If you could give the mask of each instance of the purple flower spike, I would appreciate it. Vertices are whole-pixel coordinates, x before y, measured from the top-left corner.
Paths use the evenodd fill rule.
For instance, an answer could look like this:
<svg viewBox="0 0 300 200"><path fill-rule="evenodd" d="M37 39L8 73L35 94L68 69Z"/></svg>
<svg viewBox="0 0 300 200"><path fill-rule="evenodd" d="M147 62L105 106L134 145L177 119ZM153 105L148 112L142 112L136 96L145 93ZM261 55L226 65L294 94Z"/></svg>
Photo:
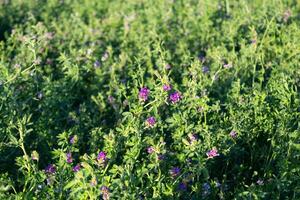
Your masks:
<svg viewBox="0 0 300 200"><path fill-rule="evenodd" d="M150 117L146 120L147 125L151 127L153 127L155 125L156 121L156 119L152 116Z"/></svg>
<svg viewBox="0 0 300 200"><path fill-rule="evenodd" d="M186 191L187 189L187 183L183 182L182 182L178 185L178 189L182 191Z"/></svg>
<svg viewBox="0 0 300 200"><path fill-rule="evenodd" d="M209 73L209 68L207 66L203 66L202 68L202 72L205 74Z"/></svg>
<svg viewBox="0 0 300 200"><path fill-rule="evenodd" d="M237 132L233 130L232 130L229 135L233 138L236 138L237 136Z"/></svg>
<svg viewBox="0 0 300 200"><path fill-rule="evenodd" d="M181 94L180 93L176 91L177 92L172 93L169 97L169 98L172 104L173 103L174 104L178 102L181 98Z"/></svg>
<svg viewBox="0 0 300 200"><path fill-rule="evenodd" d="M144 87L140 89L139 94L139 99L142 101L146 101L148 98L150 91L147 87Z"/></svg>
<svg viewBox="0 0 300 200"><path fill-rule="evenodd" d="M98 154L97 159L97 161L101 163L105 163L107 159L106 153L102 151Z"/></svg>
<svg viewBox="0 0 300 200"><path fill-rule="evenodd" d="M75 144L77 141L77 136L75 135L73 136L71 136L69 141L70 141L71 144Z"/></svg>
<svg viewBox="0 0 300 200"><path fill-rule="evenodd" d="M190 134L188 135L190 142L189 140L190 144L191 144L197 141L198 140L198 136L195 134Z"/></svg>
<svg viewBox="0 0 300 200"><path fill-rule="evenodd" d="M179 175L180 173L180 168L178 167L173 167L169 172L172 177L175 177Z"/></svg>
<svg viewBox="0 0 300 200"><path fill-rule="evenodd" d="M213 148L206 153L206 154L208 157L209 158L213 158L217 156L219 156L217 149L215 147Z"/></svg>
<svg viewBox="0 0 300 200"><path fill-rule="evenodd" d="M171 85L165 84L164 86L163 84L163 89L164 91L168 91L171 90L172 86L171 88Z"/></svg>
<svg viewBox="0 0 300 200"><path fill-rule="evenodd" d="M72 155L70 152L66 154L66 159L67 163L72 163L73 162Z"/></svg>
<svg viewBox="0 0 300 200"><path fill-rule="evenodd" d="M53 164L49 164L46 168L45 171L46 173L51 174L55 173L56 172L56 168Z"/></svg>
<svg viewBox="0 0 300 200"><path fill-rule="evenodd" d="M96 68L100 67L101 64L100 63L97 59L94 63L94 67Z"/></svg>
<svg viewBox="0 0 300 200"><path fill-rule="evenodd" d="M155 151L154 147L151 146L147 148L147 152L150 154L152 154L154 151L155 153Z"/></svg>
<svg viewBox="0 0 300 200"><path fill-rule="evenodd" d="M101 189L102 196L103 200L109 200L109 188L106 186L102 186Z"/></svg>
<svg viewBox="0 0 300 200"><path fill-rule="evenodd" d="M72 170L74 171L72 172L78 172L81 168L80 164L76 164L78 165L74 166Z"/></svg>

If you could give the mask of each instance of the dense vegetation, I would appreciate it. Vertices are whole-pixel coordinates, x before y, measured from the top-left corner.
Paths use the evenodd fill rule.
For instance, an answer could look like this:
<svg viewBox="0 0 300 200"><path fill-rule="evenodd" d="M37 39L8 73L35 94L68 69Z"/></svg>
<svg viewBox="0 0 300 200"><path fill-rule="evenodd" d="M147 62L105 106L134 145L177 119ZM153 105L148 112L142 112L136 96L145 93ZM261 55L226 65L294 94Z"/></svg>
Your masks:
<svg viewBox="0 0 300 200"><path fill-rule="evenodd" d="M0 199L6 199L201 199L300 199L300 2L295 0L77 0L1 0L0 5Z"/></svg>

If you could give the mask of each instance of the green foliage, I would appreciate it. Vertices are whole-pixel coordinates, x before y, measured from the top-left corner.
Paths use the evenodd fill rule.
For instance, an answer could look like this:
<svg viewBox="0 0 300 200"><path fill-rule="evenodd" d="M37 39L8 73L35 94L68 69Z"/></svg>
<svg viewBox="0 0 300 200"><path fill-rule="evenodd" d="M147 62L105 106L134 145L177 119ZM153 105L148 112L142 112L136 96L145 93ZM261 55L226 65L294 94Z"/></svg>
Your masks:
<svg viewBox="0 0 300 200"><path fill-rule="evenodd" d="M114 0L55 0L41 1L1 0L0 8L0 198L17 199L226 199L300 199L300 94L300 72L299 68L300 52L300 2L295 0L150 0L132 0L128 1ZM142 99L141 92L144 87L150 91L146 99ZM180 98L172 100L171 95L177 91ZM171 85L171 91L163 88L167 85Z"/></svg>

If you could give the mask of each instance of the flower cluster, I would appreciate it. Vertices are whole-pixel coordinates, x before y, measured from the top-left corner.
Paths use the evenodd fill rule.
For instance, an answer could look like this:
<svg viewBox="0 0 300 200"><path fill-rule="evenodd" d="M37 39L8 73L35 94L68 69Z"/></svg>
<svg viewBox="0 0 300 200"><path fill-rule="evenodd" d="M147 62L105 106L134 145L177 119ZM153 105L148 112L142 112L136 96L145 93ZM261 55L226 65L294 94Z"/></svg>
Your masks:
<svg viewBox="0 0 300 200"><path fill-rule="evenodd" d="M170 93L169 99L172 104L174 104L180 101L181 97L181 94L180 93L176 91L177 92L175 92L171 94Z"/></svg>
<svg viewBox="0 0 300 200"><path fill-rule="evenodd" d="M152 127L155 125L156 121L156 119L152 116L150 117L146 120L146 122L147 126Z"/></svg>
<svg viewBox="0 0 300 200"><path fill-rule="evenodd" d="M181 171L179 167L175 167L171 168L169 172L172 177L174 177L179 176Z"/></svg>
<svg viewBox="0 0 300 200"><path fill-rule="evenodd" d="M67 163L72 163L73 161L72 154L70 152L66 154L66 159Z"/></svg>
<svg viewBox="0 0 300 200"><path fill-rule="evenodd" d="M218 151L215 147L213 148L206 153L207 157L209 158L213 158L217 156L219 156Z"/></svg>
<svg viewBox="0 0 300 200"><path fill-rule="evenodd" d="M55 165L51 164L50 164L46 167L45 172L49 174L54 174L56 172L56 168Z"/></svg>
<svg viewBox="0 0 300 200"><path fill-rule="evenodd" d="M139 99L142 101L147 101L150 91L147 87L144 87L140 89L139 94Z"/></svg>

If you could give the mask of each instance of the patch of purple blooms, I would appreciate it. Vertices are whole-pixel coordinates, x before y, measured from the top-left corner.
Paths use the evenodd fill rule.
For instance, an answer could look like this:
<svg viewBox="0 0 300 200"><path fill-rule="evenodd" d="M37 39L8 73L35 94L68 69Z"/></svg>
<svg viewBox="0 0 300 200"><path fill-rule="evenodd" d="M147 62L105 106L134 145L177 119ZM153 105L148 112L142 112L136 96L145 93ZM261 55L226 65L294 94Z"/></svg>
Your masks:
<svg viewBox="0 0 300 200"><path fill-rule="evenodd" d="M102 186L101 189L102 196L103 200L109 200L109 188L106 186Z"/></svg>
<svg viewBox="0 0 300 200"><path fill-rule="evenodd" d="M163 84L163 90L166 91L170 91L172 88L173 87L169 84L165 84L164 86Z"/></svg>
<svg viewBox="0 0 300 200"><path fill-rule="evenodd" d="M94 67L96 68L100 67L101 64L100 63L97 59L94 63Z"/></svg>
<svg viewBox="0 0 300 200"><path fill-rule="evenodd" d="M183 182L181 182L180 184L179 182L178 189L182 191L186 191L187 189L187 183Z"/></svg>
<svg viewBox="0 0 300 200"><path fill-rule="evenodd" d="M55 165L51 164L50 164L45 168L45 172L49 174L52 174L56 172L56 168Z"/></svg>
<svg viewBox="0 0 300 200"><path fill-rule="evenodd" d="M178 102L178 100L179 102L181 98L181 94L180 93L176 91L177 92L175 92L171 94L170 94L169 98L170 102L174 104Z"/></svg>
<svg viewBox="0 0 300 200"><path fill-rule="evenodd" d="M202 72L205 74L209 73L209 68L207 66L203 66L202 68Z"/></svg>
<svg viewBox="0 0 300 200"><path fill-rule="evenodd" d="M180 173L180 168L178 167L173 167L169 172L172 177L175 177L179 175Z"/></svg>
<svg viewBox="0 0 300 200"><path fill-rule="evenodd" d="M77 141L77 136L75 135L73 136L71 136L69 141L70 141L71 144L75 144Z"/></svg>
<svg viewBox="0 0 300 200"><path fill-rule="evenodd" d="M73 161L72 154L70 152L66 154L66 159L67 163L72 163Z"/></svg>
<svg viewBox="0 0 300 200"><path fill-rule="evenodd" d="M194 134L188 134L190 144L191 144L197 141L198 139L198 135Z"/></svg>
<svg viewBox="0 0 300 200"><path fill-rule="evenodd" d="M100 151L97 157L97 160L99 163L104 164L107 160L107 156L105 152L101 151L101 153Z"/></svg>
<svg viewBox="0 0 300 200"><path fill-rule="evenodd" d="M140 95L138 95L140 100L142 101L146 101L148 98L150 91L147 87L144 87L140 89L139 94Z"/></svg>
<svg viewBox="0 0 300 200"><path fill-rule="evenodd" d="M147 125L151 127L153 127L155 125L156 121L156 119L152 116L150 117L146 120Z"/></svg>
<svg viewBox="0 0 300 200"><path fill-rule="evenodd" d="M218 151L215 147L213 148L206 153L207 157L209 158L213 158L217 156L219 156Z"/></svg>
<svg viewBox="0 0 300 200"><path fill-rule="evenodd" d="M72 172L78 172L81 168L80 164L76 164L78 165L74 166L72 170L74 171Z"/></svg>
<svg viewBox="0 0 300 200"><path fill-rule="evenodd" d="M232 130L229 135L233 138L236 138L237 136L237 132L233 130Z"/></svg>
<svg viewBox="0 0 300 200"><path fill-rule="evenodd" d="M151 146L147 148L147 152L150 154L152 154L154 151L155 153L155 151L154 147Z"/></svg>

